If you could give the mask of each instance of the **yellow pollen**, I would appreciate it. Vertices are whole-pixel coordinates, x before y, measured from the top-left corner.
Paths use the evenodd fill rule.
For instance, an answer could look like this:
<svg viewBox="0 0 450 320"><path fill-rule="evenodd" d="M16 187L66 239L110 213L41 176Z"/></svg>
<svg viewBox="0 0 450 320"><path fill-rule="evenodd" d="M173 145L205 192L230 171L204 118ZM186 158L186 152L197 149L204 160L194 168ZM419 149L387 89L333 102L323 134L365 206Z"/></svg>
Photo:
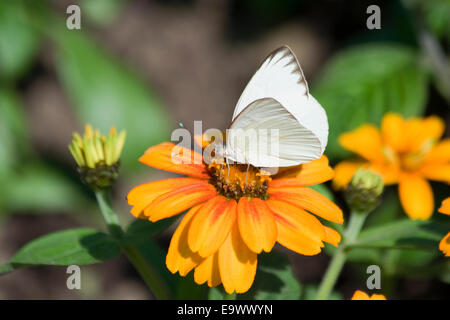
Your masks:
<svg viewBox="0 0 450 320"><path fill-rule="evenodd" d="M268 195L267 194L268 183L271 179L270 175L266 172L250 165L242 164L218 164L217 162L213 162L208 167L211 177L210 182L221 195L238 200L243 196L256 198L267 199Z"/></svg>

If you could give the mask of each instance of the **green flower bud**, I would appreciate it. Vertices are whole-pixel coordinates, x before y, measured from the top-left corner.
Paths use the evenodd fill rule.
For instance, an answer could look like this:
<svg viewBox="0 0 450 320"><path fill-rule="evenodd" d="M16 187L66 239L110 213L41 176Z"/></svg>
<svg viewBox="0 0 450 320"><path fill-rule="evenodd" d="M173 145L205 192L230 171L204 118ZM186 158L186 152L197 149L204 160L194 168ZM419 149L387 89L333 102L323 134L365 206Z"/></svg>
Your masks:
<svg viewBox="0 0 450 320"><path fill-rule="evenodd" d="M69 146L70 151L77 164L79 172L83 181L93 190L105 189L111 186L112 183L118 176L120 161L120 157L126 138L126 132L122 131L118 134L115 128L111 128L109 136L102 136L97 128L94 131L90 125L86 125L83 137L77 133L74 133L72 142Z"/></svg>
<svg viewBox="0 0 450 320"><path fill-rule="evenodd" d="M345 192L345 197L348 204L353 211L367 213L372 211L379 205L384 186L383 180L381 176L367 169L360 168L355 173Z"/></svg>

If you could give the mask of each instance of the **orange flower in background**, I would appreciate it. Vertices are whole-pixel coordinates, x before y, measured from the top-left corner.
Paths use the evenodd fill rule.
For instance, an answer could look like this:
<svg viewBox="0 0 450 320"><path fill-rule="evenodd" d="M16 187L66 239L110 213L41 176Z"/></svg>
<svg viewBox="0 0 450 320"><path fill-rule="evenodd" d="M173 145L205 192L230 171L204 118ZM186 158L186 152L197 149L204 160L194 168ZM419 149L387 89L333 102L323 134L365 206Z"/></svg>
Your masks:
<svg viewBox="0 0 450 320"><path fill-rule="evenodd" d="M438 212L448 215L450 215L450 197L449 197L444 200L443 201L440 208L439 207Z"/></svg>
<svg viewBox="0 0 450 320"><path fill-rule="evenodd" d="M385 296L380 294L373 294L369 297L370 296L366 293L362 291L358 290L357 289L351 299L352 300L387 300Z"/></svg>
<svg viewBox="0 0 450 320"><path fill-rule="evenodd" d="M446 257L450 257L450 232L440 241L439 245L439 249L444 253ZM437 210L441 213L445 214L450 215L450 197L448 197L442 202L441 207Z"/></svg>
<svg viewBox="0 0 450 320"><path fill-rule="evenodd" d="M341 239L339 233L332 229L323 225L315 215L321 218L338 223L343 223L343 213L335 204L319 193L307 187L329 180L334 176L325 156L318 160L282 171L271 177L264 171L254 167L245 165L193 164L193 158L202 159L201 155L192 151L181 148L179 154L173 154L174 143L163 143L148 149L139 161L152 167L186 175L190 177L168 179L147 183L136 187L128 193L128 203L133 206L131 212L135 217L149 220L153 222L176 215L188 210L172 237L165 263L171 272L184 276L194 269L194 281L199 284L207 283L211 288L222 283L227 293L243 293L250 289L255 277L258 253L271 251L276 242L298 253L306 255L314 255L319 253L326 242L337 246Z"/></svg>
<svg viewBox="0 0 450 320"><path fill-rule="evenodd" d="M450 183L450 139L439 140L444 131L444 123L440 118L433 116L422 118L415 118L405 119L399 114L387 113L382 120L381 129L369 124L363 125L353 131L342 134L339 138L339 143L346 149L360 156L360 159L340 162L335 169L335 176L333 180L333 186L337 189L344 189L347 185L358 168L363 167L368 168L381 175L386 185L393 184L399 184L399 196L404 210L411 219L429 219L434 211L434 199L432 190L428 180L433 180Z"/></svg>

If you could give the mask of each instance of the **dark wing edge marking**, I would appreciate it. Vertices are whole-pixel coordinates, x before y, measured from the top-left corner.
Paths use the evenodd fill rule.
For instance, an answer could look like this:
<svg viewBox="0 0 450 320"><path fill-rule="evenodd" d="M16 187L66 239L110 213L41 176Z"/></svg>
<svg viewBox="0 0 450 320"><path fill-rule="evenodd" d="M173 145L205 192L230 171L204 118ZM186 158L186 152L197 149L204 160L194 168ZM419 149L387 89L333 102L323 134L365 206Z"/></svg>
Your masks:
<svg viewBox="0 0 450 320"><path fill-rule="evenodd" d="M271 52L262 62L259 67L263 65L266 60L268 60L269 64L278 53L282 52L282 56L281 57L277 62L284 58L288 56L292 57L291 61L286 64L285 66L292 64L296 65L292 73L294 74L298 74L300 79L296 82L299 84L304 84L306 88L306 92L305 94L309 99L309 89L308 84L305 77L302 69L301 68L297 58L290 47L286 45L284 45Z"/></svg>

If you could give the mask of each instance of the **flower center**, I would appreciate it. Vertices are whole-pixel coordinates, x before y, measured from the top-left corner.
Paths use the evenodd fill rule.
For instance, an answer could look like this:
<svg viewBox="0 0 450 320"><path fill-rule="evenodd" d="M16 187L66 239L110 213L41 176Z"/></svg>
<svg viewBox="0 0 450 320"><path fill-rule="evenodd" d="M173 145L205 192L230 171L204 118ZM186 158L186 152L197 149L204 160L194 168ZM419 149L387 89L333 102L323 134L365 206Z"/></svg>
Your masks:
<svg viewBox="0 0 450 320"><path fill-rule="evenodd" d="M270 175L261 169L251 166L243 164L228 164L230 165L213 163L208 166L208 169L211 177L210 182L220 194L228 198L238 200L242 197L247 196L245 197L259 198L264 200L268 198L267 190L268 188L268 183L271 179Z"/></svg>
<svg viewBox="0 0 450 320"><path fill-rule="evenodd" d="M392 149L388 148L384 148L384 153L386 157L388 162L392 164L397 165L402 169L406 171L415 171L419 169L422 165L425 158L427 154L433 145L432 141L424 144L420 150L416 151L406 151L395 153Z"/></svg>

